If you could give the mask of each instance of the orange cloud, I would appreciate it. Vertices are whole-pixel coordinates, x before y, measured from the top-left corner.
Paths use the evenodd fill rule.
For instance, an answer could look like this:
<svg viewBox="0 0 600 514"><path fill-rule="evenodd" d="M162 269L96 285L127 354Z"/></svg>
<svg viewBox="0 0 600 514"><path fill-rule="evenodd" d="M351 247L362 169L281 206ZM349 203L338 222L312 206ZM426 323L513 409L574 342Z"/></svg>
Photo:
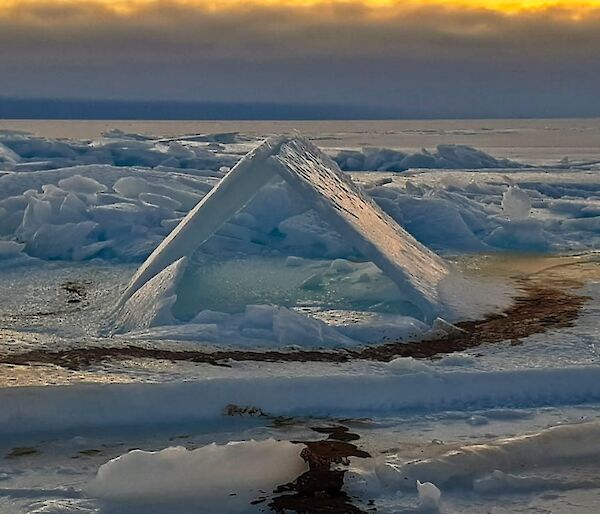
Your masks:
<svg viewBox="0 0 600 514"><path fill-rule="evenodd" d="M360 9L364 16L378 17L391 15L397 16L403 13L410 13L423 8L434 7L455 11L484 10L508 15L529 14L545 14L549 12L571 19L584 18L589 12L600 9L600 0L416 0L172 0L178 7L210 12L244 11L265 8L300 10L310 10L316 7L322 7L331 15L340 10L347 8ZM0 14L8 15L15 14L23 14L30 10L70 8L83 8L87 6L93 6L114 14L126 16L133 15L145 10L157 7L161 2L157 0L0 0Z"/></svg>

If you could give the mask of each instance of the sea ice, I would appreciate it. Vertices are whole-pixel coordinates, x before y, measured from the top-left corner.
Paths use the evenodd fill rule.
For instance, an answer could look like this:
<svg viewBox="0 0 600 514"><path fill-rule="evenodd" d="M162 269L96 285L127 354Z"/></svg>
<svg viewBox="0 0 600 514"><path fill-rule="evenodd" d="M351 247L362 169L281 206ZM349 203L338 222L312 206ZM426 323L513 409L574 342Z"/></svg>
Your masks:
<svg viewBox="0 0 600 514"><path fill-rule="evenodd" d="M88 494L108 502L149 506L193 504L201 506L203 512L230 512L247 511L251 501L269 494L278 486L292 481L308 469L300 454L304 446L286 441L268 440L231 442L224 445L210 444L191 451L181 447L171 447L155 452L134 450L100 466L96 476L87 487Z"/></svg>
<svg viewBox="0 0 600 514"><path fill-rule="evenodd" d="M176 321L172 314L171 309L177 298L176 288L183 275L188 260L184 257L171 264L145 284L144 286L128 299L120 310L113 324L115 333L120 333L150 328L159 325L169 325Z"/></svg>
<svg viewBox="0 0 600 514"><path fill-rule="evenodd" d="M0 164L15 164L21 160L19 155L15 152L0 142Z"/></svg>
<svg viewBox="0 0 600 514"><path fill-rule="evenodd" d="M418 362L404 363L400 360L378 365L334 368L315 365L271 366L251 368L252 372L244 373L239 367L220 369L218 377L214 377L210 368L198 368L201 375L194 380L175 382L170 377L166 383L86 384L46 387L8 387L0 389L0 436L12 436L53 431L125 426L141 426L168 420L175 424L222 420L223 408L228 404L253 405L275 416L311 416L354 417L413 410L431 412L450 410L470 411L485 408L546 406L557 402L573 404L600 401L600 369L596 365L553 368L509 369L505 371L493 371L464 366L457 369ZM533 460L565 456L600 455L599 424L588 423L580 425L558 427L542 437L515 439L516 444L489 444L436 460L407 464L402 473L395 474L401 484L409 483L402 477L409 476L412 488L417 479L442 486L453 476L460 476L479 470L484 473L501 468L499 458L510 467L517 466L521 458Z"/></svg>
<svg viewBox="0 0 600 514"><path fill-rule="evenodd" d="M527 193L517 186L509 186L508 190L503 194L502 201L502 207L505 214L512 220L519 220L527 218L529 216L531 209L531 202Z"/></svg>
<svg viewBox="0 0 600 514"><path fill-rule="evenodd" d="M446 145L438 145L434 152L430 152L424 149L420 152L410 153L384 148L364 147L362 151L344 150L337 153L334 157L341 169L348 171L361 171L368 170L401 172L413 168L477 169L496 168L514 168L527 167L527 165L505 159L497 159L482 151L465 145Z"/></svg>
<svg viewBox="0 0 600 514"><path fill-rule="evenodd" d="M248 148L248 138L237 136L225 146L211 141L212 135L178 137L165 139L116 133L99 140L58 140L42 138L23 133L6 131L0 135L4 158L0 175L0 237L26 244L42 223L59 225L90 220L101 224L90 244L102 243L99 252L64 252L60 259L83 255L121 261L141 261L149 255L166 235L223 176ZM479 150L445 146L435 151L409 154L395 150L370 148L357 155L348 150L340 151L358 166L346 166L343 158L335 157L343 168L374 171L401 158L413 159L411 166L467 168L471 166L499 166L503 173L452 171L411 172L384 177L361 173L353 179L363 182L370 195L388 215L422 243L442 253L492 251L499 248L520 251L581 251L600 247L597 173L583 162L571 161L552 171L520 167L504 168L504 160L490 161ZM349 246L322 222L310 232L314 217L298 206L298 199L287 185L279 183L266 185L248 205L245 214L255 217L254 233L249 242L220 238L220 249L245 253L256 250L255 241L277 242L278 231L285 231L289 251L301 256L309 250L304 241L326 246L331 258L349 258ZM531 212L527 219L515 219L502 209L502 198L509 186L512 195L517 187L530 198ZM51 212L42 212L24 221L25 209L32 199L50 203ZM140 215L133 218L125 203L135 205ZM115 216L107 216L103 206L118 205L107 210ZM519 221L529 221L527 228L518 225ZM215 235L211 244L218 243Z"/></svg>

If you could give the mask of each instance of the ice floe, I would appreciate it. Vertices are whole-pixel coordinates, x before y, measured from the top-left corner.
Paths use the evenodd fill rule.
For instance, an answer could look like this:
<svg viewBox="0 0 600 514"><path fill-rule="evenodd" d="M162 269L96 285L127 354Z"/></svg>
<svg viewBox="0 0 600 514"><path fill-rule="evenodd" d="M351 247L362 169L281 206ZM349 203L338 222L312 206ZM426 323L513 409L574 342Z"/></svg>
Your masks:
<svg viewBox="0 0 600 514"><path fill-rule="evenodd" d="M100 466L96 475L87 487L88 494L114 504L144 506L154 512L157 506L168 509L187 504L196 505L206 512L246 512L251 502L270 493L279 485L292 481L308 469L300 454L305 445L269 439L261 441L253 440L227 443L223 445L211 444L192 450L181 447L171 447L155 452L133 450Z"/></svg>

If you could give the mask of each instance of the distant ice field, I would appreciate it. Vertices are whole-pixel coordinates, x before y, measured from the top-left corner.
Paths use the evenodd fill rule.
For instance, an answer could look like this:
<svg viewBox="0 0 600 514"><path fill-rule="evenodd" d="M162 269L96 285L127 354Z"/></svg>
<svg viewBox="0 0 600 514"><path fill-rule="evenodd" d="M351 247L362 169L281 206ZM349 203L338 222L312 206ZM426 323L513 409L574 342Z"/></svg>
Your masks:
<svg viewBox="0 0 600 514"><path fill-rule="evenodd" d="M126 132L149 134L165 137L191 133L208 133L237 131L257 137L273 134L289 134L297 131L309 137L318 145L325 148L359 148L363 146L376 146L415 151L425 147L430 148L440 144L463 144L476 147L496 155L513 159L545 163L566 157L582 160L600 158L600 119L584 119L430 120L363 121L117 121L7 120L0 120L0 130L24 130L44 137L61 138L97 138L102 133L116 128Z"/></svg>

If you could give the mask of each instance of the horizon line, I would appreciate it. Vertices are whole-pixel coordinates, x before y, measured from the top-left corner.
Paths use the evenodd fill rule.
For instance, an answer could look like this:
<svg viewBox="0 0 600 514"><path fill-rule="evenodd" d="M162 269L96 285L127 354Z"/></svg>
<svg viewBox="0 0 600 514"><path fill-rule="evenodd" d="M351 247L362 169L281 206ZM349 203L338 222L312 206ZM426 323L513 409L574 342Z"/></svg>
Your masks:
<svg viewBox="0 0 600 514"><path fill-rule="evenodd" d="M381 107L356 104L236 101L155 100L62 98L36 98L0 97L0 120L125 121L291 121L399 121L503 119L591 119L600 118L600 112L542 112L500 112L492 110L479 110L475 112L442 112L438 109L418 113L415 108Z"/></svg>

